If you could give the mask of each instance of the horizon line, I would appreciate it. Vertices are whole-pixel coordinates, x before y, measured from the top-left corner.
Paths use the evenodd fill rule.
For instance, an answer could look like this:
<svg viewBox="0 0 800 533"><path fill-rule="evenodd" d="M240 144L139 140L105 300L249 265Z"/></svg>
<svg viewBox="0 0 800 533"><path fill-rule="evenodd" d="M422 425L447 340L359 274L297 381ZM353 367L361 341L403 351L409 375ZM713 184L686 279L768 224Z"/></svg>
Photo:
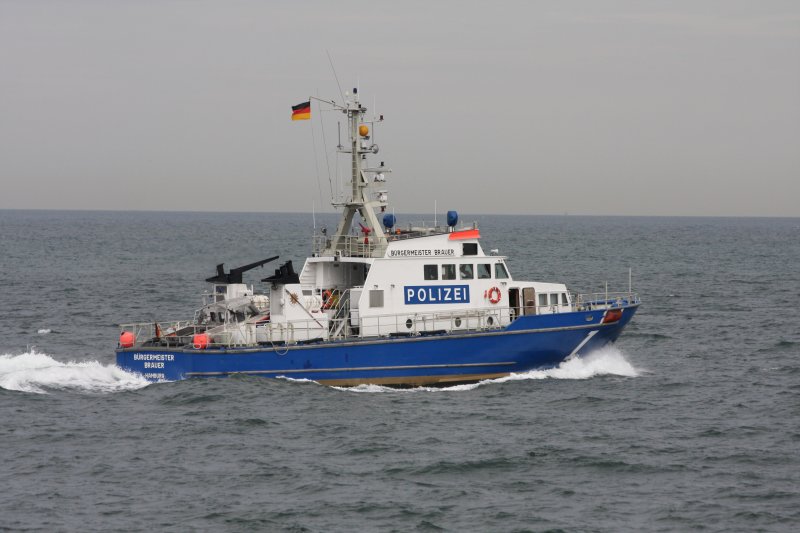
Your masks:
<svg viewBox="0 0 800 533"><path fill-rule="evenodd" d="M296 214L319 215L339 215L339 211L233 211L187 210L181 209L175 210L153 209L111 209L89 208L4 208L0 207L0 211L15 212L34 211L43 212L102 213L160 213L179 214L183 213L190 214L240 214L244 215L261 214ZM699 215L691 214L678 215L602 214L568 213L553 214L533 213L465 213L470 216L521 216L544 217L597 217L620 218L740 218L767 219L793 219L800 218L800 215ZM433 216L433 213L409 212L404 214L416 216ZM446 216L446 211L435 215Z"/></svg>

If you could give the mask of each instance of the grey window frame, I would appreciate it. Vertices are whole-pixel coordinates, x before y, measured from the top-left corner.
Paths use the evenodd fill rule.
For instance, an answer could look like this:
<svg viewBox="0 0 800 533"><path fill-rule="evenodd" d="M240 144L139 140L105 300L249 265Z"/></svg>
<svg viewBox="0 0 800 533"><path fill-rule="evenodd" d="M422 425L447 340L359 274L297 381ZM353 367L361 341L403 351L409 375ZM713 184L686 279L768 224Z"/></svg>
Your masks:
<svg viewBox="0 0 800 533"><path fill-rule="evenodd" d="M423 268L423 276L424 280L428 281L439 280L439 264L426 264ZM436 269L433 272L433 277L429 277L432 269Z"/></svg>
<svg viewBox="0 0 800 533"><path fill-rule="evenodd" d="M495 279L510 279L510 276L506 267L503 262L499 262L495 264ZM501 268L504 275L502 276L498 275Z"/></svg>

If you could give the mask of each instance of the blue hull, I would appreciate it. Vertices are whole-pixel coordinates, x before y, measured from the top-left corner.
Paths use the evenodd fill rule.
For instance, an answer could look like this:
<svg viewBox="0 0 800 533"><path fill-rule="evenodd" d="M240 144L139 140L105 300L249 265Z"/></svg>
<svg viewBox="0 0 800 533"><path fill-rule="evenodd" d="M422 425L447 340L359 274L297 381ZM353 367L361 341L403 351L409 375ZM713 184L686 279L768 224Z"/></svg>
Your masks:
<svg viewBox="0 0 800 533"><path fill-rule="evenodd" d="M170 349L157 347L117 349L117 365L126 370L141 374L150 381L185 379L195 377L219 377L238 374L313 380L324 384L349 386L367 383L389 385L433 385L439 383L467 382L504 376L512 373L556 366L572 355L579 355L613 342L636 312L638 305L622 307L622 317L616 322L602 324L603 310L520 317L504 329L495 331L409 337L327 342L303 345L226 349L220 350Z"/></svg>

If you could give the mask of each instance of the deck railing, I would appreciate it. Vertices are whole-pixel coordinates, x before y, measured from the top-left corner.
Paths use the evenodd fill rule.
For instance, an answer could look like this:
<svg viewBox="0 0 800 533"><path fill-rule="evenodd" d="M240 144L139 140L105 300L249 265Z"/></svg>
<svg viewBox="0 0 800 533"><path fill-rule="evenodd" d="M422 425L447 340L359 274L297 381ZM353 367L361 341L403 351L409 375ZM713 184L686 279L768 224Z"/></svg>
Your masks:
<svg viewBox="0 0 800 533"><path fill-rule="evenodd" d="M576 310L585 310L604 309L639 304L640 300L638 294L633 292L599 292L597 293L591 293L573 294L572 300Z"/></svg>
<svg viewBox="0 0 800 533"><path fill-rule="evenodd" d="M129 332L133 333L137 346L153 345L176 346L190 345L195 334L205 331L208 327L192 322L194 321L166 321L139 323L120 324L121 332Z"/></svg>
<svg viewBox="0 0 800 533"><path fill-rule="evenodd" d="M335 251L340 255L346 257L379 257L383 256L386 249L386 244L378 244L374 238L362 236L348 236L343 237ZM312 242L312 252L317 256L321 255L332 246L332 237L325 235L314 235Z"/></svg>
<svg viewBox="0 0 800 533"><path fill-rule="evenodd" d="M495 330L505 327L523 315L539 315L573 311L601 310L635 305L640 302L638 294L629 292L573 294L571 305L539 305L516 308L499 306L456 310L357 316L346 304L349 300L346 293L342 295L342 305L325 317L282 322L258 322L253 319L241 322L230 322L223 324L201 325L186 321L137 323L120 325L122 330L135 334L136 346L156 346L169 347L192 346L194 334L202 332L209 334L209 348L226 348L265 345L290 345L323 341L343 341L367 338L421 336L457 332L477 332Z"/></svg>
<svg viewBox="0 0 800 533"><path fill-rule="evenodd" d="M377 244L372 236L360 235L349 235L344 237L335 251L346 257L379 257L383 256L387 246ZM445 226L427 226L423 222L418 225L412 224L386 231L386 237L389 242L411 239L426 236L446 234L451 231ZM331 248L333 237L325 234L314 234L312 241L312 250L315 255L320 255ZM458 231L465 229L477 229L477 222L459 229Z"/></svg>

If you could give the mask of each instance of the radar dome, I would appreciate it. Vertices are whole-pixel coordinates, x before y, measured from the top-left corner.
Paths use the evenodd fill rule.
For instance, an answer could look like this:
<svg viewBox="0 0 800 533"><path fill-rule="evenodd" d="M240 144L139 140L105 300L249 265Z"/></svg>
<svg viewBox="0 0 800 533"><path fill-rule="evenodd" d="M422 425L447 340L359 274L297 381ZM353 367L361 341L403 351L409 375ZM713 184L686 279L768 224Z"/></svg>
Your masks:
<svg viewBox="0 0 800 533"><path fill-rule="evenodd" d="M456 211L452 210L447 212L447 225L451 227L457 226L456 225L458 221L458 214Z"/></svg>

